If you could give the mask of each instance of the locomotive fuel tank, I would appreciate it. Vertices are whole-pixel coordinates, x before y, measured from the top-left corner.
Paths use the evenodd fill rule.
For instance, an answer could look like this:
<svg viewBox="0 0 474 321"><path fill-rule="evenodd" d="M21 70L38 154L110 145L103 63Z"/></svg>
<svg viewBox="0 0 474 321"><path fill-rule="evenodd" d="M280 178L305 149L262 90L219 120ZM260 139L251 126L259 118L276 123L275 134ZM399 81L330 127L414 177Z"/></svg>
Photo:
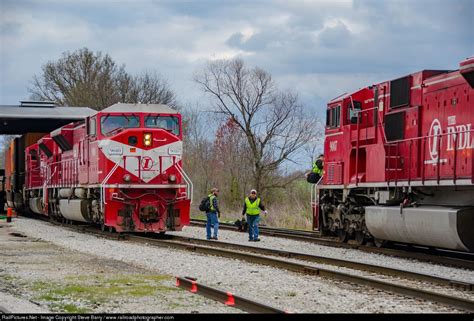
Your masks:
<svg viewBox="0 0 474 321"><path fill-rule="evenodd" d="M377 239L397 242L418 244L433 247L464 251L474 251L474 235L472 232L474 228L474 207L467 207L463 208L436 206L427 206L403 208L392 206L368 206L365 213L366 221L366 225L370 233Z"/></svg>
<svg viewBox="0 0 474 321"><path fill-rule="evenodd" d="M88 201L83 199L82 200L74 199L70 200L66 199L60 199L59 204L60 211L62 216L67 219L75 221L87 222L91 222L90 214L88 210Z"/></svg>
<svg viewBox="0 0 474 321"><path fill-rule="evenodd" d="M42 198L40 197L29 198L29 204L28 204L31 211L38 214L43 214L43 211Z"/></svg>

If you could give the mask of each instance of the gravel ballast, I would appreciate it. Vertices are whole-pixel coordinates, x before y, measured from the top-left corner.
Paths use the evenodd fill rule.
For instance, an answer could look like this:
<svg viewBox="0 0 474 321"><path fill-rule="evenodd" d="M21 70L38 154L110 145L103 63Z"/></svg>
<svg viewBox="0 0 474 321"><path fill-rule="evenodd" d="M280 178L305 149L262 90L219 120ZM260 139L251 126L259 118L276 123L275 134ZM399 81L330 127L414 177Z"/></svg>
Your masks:
<svg viewBox="0 0 474 321"><path fill-rule="evenodd" d="M238 232L226 230L219 230L219 241L237 244L249 245L257 247L267 248L327 257L341 259L345 259L358 262L377 265L410 271L420 273L472 283L474 283L474 271L472 270L444 266L432 263L423 262L413 259L400 258L374 253L369 253L353 249L348 249L325 246L307 242L291 240L283 238L266 236L261 236L261 242L247 242L248 234L243 232ZM186 226L181 232L168 232L171 234L195 238L205 239L205 229L202 227Z"/></svg>
<svg viewBox="0 0 474 321"><path fill-rule="evenodd" d="M310 276L306 276L278 269L247 263L237 260L215 257L121 241L108 240L58 227L45 222L23 218L14 221L14 229L31 237L36 237L68 249L95 256L121 261L145 269L165 274L195 277L201 283L218 287L223 290L293 312L348 313L386 313L461 312L456 309L425 301L394 295L377 290L346 283ZM228 241L235 236L245 239L246 235L222 231L220 239ZM205 234L203 229L186 228L182 236L193 232ZM260 243L251 243L269 247L270 238L266 238ZM306 248L307 243L299 242L299 249ZM281 249L286 242L294 242L278 240ZM360 251L353 251L358 252L356 256L360 257ZM426 269L430 264L424 263Z"/></svg>
<svg viewBox="0 0 474 321"><path fill-rule="evenodd" d="M0 310L5 310L9 313L43 313L48 312L71 313L240 313L241 311L176 287L173 275L166 275L121 261L81 252L58 246L40 238L32 237L14 230L6 224L0 222L0 295ZM20 219L13 224L19 223Z"/></svg>

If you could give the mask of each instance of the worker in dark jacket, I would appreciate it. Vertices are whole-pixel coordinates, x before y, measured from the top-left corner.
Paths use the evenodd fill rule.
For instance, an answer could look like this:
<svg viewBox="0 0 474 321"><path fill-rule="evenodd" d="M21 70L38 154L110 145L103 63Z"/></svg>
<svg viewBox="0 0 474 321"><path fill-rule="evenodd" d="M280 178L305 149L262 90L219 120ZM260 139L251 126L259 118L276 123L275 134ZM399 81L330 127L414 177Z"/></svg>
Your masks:
<svg viewBox="0 0 474 321"><path fill-rule="evenodd" d="M220 217L220 211L218 205L218 199L217 197L220 191L216 188L212 188L211 190L211 194L208 195L209 199L209 210L206 214L207 218L206 231L208 240L215 239L213 240L218 240L218 230L219 224L218 217ZM211 226L213 226L214 230L214 236L211 237Z"/></svg>
<svg viewBox="0 0 474 321"><path fill-rule="evenodd" d="M318 156L318 158L313 163L312 170L313 171L306 173L307 182L315 184L319 183L320 180L323 175L324 159L324 155L322 154Z"/></svg>
<svg viewBox="0 0 474 321"><path fill-rule="evenodd" d="M252 241L256 242L260 241L259 237L259 233L258 224L260 220L260 213L262 209L266 215L267 213L261 199L257 195L257 191L254 189L252 189L249 196L245 198L242 214L242 216L247 216L249 239L248 241Z"/></svg>

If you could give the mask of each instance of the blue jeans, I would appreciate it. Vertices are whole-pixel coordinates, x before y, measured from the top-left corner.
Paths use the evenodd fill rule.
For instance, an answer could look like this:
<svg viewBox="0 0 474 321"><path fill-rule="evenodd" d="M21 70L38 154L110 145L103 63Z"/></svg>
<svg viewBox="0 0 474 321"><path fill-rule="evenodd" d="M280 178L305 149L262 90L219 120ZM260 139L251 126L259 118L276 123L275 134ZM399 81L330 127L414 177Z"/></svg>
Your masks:
<svg viewBox="0 0 474 321"><path fill-rule="evenodd" d="M219 225L217 213L215 212L208 212L210 213L206 213L207 219L206 229L207 235L207 239L210 239L211 237L211 225L215 226L214 227L214 237L218 238L217 237L218 233L218 229Z"/></svg>
<svg viewBox="0 0 474 321"><path fill-rule="evenodd" d="M258 224L260 220L260 215L248 215L247 213L248 230L249 234L249 238L250 240L254 240L258 238L259 234Z"/></svg>

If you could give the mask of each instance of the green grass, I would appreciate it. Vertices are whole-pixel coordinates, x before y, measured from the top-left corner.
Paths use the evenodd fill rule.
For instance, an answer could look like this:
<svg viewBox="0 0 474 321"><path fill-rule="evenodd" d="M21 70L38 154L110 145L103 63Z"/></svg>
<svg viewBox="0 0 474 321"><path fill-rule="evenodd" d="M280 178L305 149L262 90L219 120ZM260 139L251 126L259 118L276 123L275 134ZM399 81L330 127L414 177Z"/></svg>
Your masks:
<svg viewBox="0 0 474 321"><path fill-rule="evenodd" d="M121 299L133 297L138 298L152 296L160 292L178 291L179 289L162 284L164 282L170 280L170 276L158 275L125 274L109 278L97 275L88 276L84 275L76 276L69 276L65 278L66 284L39 281L32 284L30 288L38 293L36 299L50 305L53 309L60 312L75 313L80 313L89 312L96 305L112 301L116 298ZM68 302L73 301L81 301L81 308L71 303L66 304L60 303L67 299Z"/></svg>
<svg viewBox="0 0 474 321"><path fill-rule="evenodd" d="M73 313L86 313L91 312L91 310L86 308L79 307L73 304L53 304L52 307L62 312Z"/></svg>

